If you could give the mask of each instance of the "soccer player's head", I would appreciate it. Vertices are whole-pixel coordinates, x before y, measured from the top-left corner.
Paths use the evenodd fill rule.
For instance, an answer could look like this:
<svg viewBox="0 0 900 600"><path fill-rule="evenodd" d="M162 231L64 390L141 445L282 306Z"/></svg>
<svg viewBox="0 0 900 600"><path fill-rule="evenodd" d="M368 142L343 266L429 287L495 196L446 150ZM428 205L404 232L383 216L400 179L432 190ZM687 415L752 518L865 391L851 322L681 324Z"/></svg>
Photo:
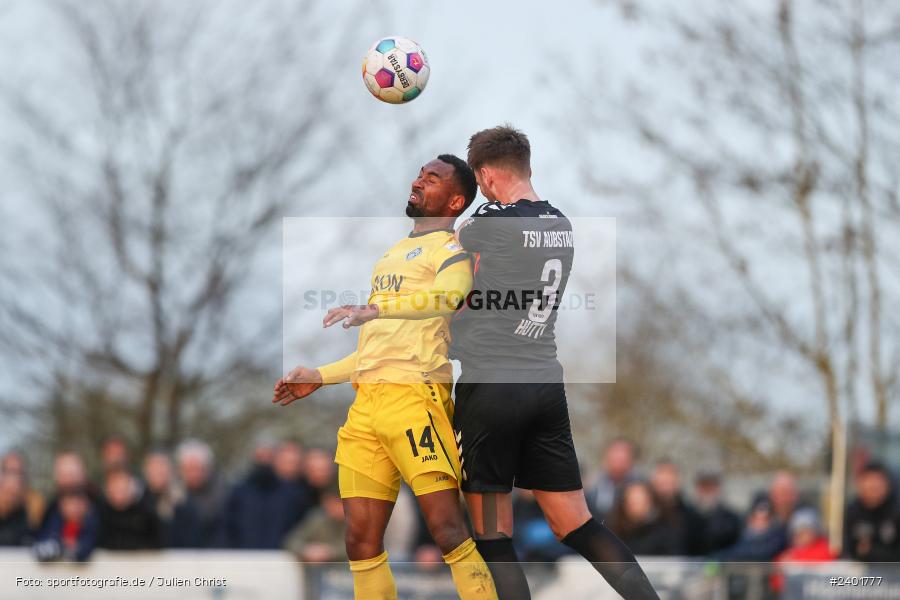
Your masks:
<svg viewBox="0 0 900 600"><path fill-rule="evenodd" d="M418 176L412 185L411 192L406 209L406 215L413 218L430 217L456 217L472 204L477 191L475 176L465 161L451 154L442 154L427 163L421 168Z"/></svg>
<svg viewBox="0 0 900 600"><path fill-rule="evenodd" d="M529 180L531 176L531 168L530 161L531 153L529 140L525 134L509 125L502 125L475 133L469 140L467 162L474 172L479 187L486 198L492 201L497 200L499 188L524 180Z"/></svg>

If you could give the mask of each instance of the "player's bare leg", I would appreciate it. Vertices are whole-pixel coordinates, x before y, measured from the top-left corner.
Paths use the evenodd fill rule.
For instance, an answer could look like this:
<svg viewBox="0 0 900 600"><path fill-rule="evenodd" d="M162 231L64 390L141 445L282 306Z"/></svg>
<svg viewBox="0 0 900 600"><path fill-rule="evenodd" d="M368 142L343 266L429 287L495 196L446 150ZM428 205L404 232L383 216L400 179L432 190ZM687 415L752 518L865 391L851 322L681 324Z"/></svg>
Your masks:
<svg viewBox="0 0 900 600"><path fill-rule="evenodd" d="M582 490L555 492L533 490L534 495L557 539L576 551L589 561L611 586L626 600L658 600L658 596L632 553L623 542L601 523L591 517Z"/></svg>
<svg viewBox="0 0 900 600"><path fill-rule="evenodd" d="M513 517L511 493L466 493L465 497L476 539L476 545L489 566L497 588L498 596L501 600L528 600L530 596L527 580L520 564L512 543L513 527Z"/></svg>
<svg viewBox="0 0 900 600"><path fill-rule="evenodd" d="M459 595L462 600L497 599L498 597L490 571L471 538L465 524L465 520L459 500L459 492L455 489L447 489L416 496L430 533L450 568Z"/></svg>
<svg viewBox="0 0 900 600"><path fill-rule="evenodd" d="M542 510L549 525L557 539L561 540L567 535L582 525L591 518L584 496L583 490L560 492L550 492L538 490L533 490L534 497Z"/></svg>
<svg viewBox="0 0 900 600"><path fill-rule="evenodd" d="M384 552L383 540L385 531L395 503L387 501L369 498L354 497L343 499L346 526L345 541L349 559L352 561L372 558Z"/></svg>
<svg viewBox="0 0 900 600"><path fill-rule="evenodd" d="M383 543L384 535L394 504L390 501L361 497L343 498L346 528L345 542L354 582L354 597L358 600L372 598L396 600L397 592Z"/></svg>

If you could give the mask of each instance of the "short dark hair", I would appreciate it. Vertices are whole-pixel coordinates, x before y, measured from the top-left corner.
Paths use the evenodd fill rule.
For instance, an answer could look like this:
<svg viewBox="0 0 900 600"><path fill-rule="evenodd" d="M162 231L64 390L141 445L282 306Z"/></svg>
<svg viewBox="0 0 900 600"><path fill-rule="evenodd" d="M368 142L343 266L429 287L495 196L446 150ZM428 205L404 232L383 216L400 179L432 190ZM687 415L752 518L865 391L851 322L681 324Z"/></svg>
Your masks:
<svg viewBox="0 0 900 600"><path fill-rule="evenodd" d="M467 159L469 166L473 169L477 169L483 166L496 166L508 169L522 175L529 175L531 171L530 161L531 153L529 140L525 134L508 124L480 131L472 135L469 142Z"/></svg>
<svg viewBox="0 0 900 600"><path fill-rule="evenodd" d="M82 486L73 486L59 490L58 497L61 500L65 498L80 498L88 500L90 499L86 488Z"/></svg>
<svg viewBox="0 0 900 600"><path fill-rule="evenodd" d="M452 154L440 154L437 159L454 167L454 177L458 186L465 199L465 203L463 210L467 209L472 203L477 193L477 184L474 172L465 161Z"/></svg>
<svg viewBox="0 0 900 600"><path fill-rule="evenodd" d="M133 478L132 474L127 468L123 467L115 467L106 472L105 476L107 481L113 477L123 476Z"/></svg>
<svg viewBox="0 0 900 600"><path fill-rule="evenodd" d="M709 470L698 472L694 481L695 485L714 485L718 486L721 485L721 475L716 471Z"/></svg>
<svg viewBox="0 0 900 600"><path fill-rule="evenodd" d="M610 440L605 449L607 452L613 446L619 444L623 444L629 447L633 458L636 459L640 457L640 448L634 440L626 436L619 435Z"/></svg>
<svg viewBox="0 0 900 600"><path fill-rule="evenodd" d="M880 474L889 479L891 476L889 469L885 465L885 464L878 460L870 460L860 469L859 474L860 475L875 473Z"/></svg>

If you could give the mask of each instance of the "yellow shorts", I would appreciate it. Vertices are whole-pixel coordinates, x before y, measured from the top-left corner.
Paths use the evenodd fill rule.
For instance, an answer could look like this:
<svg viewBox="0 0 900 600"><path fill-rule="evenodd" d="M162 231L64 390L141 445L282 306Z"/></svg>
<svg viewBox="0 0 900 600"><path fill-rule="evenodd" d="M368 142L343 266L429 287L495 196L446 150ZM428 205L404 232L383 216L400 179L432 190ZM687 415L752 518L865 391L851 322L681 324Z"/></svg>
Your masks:
<svg viewBox="0 0 900 600"><path fill-rule="evenodd" d="M335 462L341 466L340 489L342 497L366 497L391 501L396 501L402 476L416 496L458 487L459 460L451 422L453 408L448 384L427 382L410 384L392 383L361 383L344 425L339 429ZM369 479L381 485L367 485ZM362 476L355 478L347 469Z"/></svg>

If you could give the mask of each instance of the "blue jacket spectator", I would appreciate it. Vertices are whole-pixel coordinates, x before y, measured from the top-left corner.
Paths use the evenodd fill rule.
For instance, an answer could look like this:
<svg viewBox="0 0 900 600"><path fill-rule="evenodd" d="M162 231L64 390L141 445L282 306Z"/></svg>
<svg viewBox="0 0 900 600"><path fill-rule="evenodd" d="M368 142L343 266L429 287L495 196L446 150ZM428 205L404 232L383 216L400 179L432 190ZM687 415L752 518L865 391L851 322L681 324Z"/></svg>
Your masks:
<svg viewBox="0 0 900 600"><path fill-rule="evenodd" d="M304 489L298 485L281 480L269 464L257 464L251 470L248 476L235 487L229 499L226 514L229 546L234 548L255 549L276 549L280 548L286 535L299 521L310 505L309 499L305 494Z"/></svg>
<svg viewBox="0 0 900 600"><path fill-rule="evenodd" d="M78 490L66 490L58 498L58 509L48 517L38 537L33 549L38 560L43 561L65 560L74 561L86 561L94 550L97 541L99 525L97 516L85 492Z"/></svg>
<svg viewBox="0 0 900 600"><path fill-rule="evenodd" d="M35 529L42 530L53 516L59 516L59 503L61 496L71 491L76 491L86 494L90 503L94 506L101 495L92 482L88 480L85 466L81 457L74 452L64 451L57 454L54 459L53 472L53 478L55 489L55 494L48 503L39 526Z"/></svg>
<svg viewBox="0 0 900 600"><path fill-rule="evenodd" d="M514 528L513 539L517 552L522 561L531 562L552 562L567 554L572 554L572 550L558 541L554 535L531 491L516 489L513 505Z"/></svg>
<svg viewBox="0 0 900 600"><path fill-rule="evenodd" d="M756 498L752 506L744 530L736 544L715 554L716 558L727 561L747 561L766 562L770 561L787 548L788 543L787 530L774 514L771 502L765 494Z"/></svg>
<svg viewBox="0 0 900 600"><path fill-rule="evenodd" d="M304 517L307 512L315 506L315 495L305 476L305 461L304 450L299 443L291 441L282 441L275 449L272 465L276 475L292 489L292 493L302 497L304 503L301 509L300 520Z"/></svg>
<svg viewBox="0 0 900 600"><path fill-rule="evenodd" d="M586 500L590 511L597 520L602 521L609 516L623 486L636 478L634 466L637 455L637 449L634 443L624 438L616 438L610 444L604 454L602 470L591 478L591 483L585 487Z"/></svg>

